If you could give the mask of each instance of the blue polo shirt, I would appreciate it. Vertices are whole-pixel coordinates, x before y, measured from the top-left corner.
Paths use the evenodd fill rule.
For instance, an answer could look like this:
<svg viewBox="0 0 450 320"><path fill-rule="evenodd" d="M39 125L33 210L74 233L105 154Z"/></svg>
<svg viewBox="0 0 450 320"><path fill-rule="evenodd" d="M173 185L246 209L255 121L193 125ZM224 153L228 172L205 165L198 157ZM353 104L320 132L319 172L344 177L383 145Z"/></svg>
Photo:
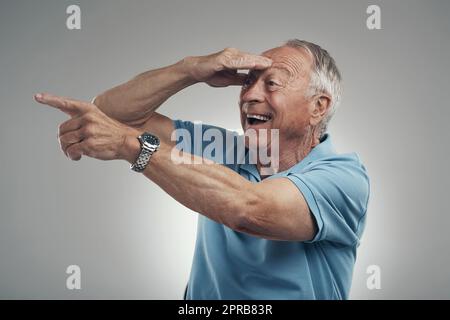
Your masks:
<svg viewBox="0 0 450 320"><path fill-rule="evenodd" d="M288 178L303 195L318 226L317 235L310 241L273 241L235 231L202 215L198 216L197 238L186 298L191 299L348 299L357 248L365 225L367 204L369 196L369 181L365 168L356 154L337 154L332 147L330 135L326 134L319 144L301 161L286 171L280 172L268 178ZM224 129L203 124L177 120L173 123L177 131L177 147L204 157L203 151L216 139L221 139L217 132L223 133L223 148L220 152L229 153L225 137L239 138L238 134ZM254 164L225 163L225 165L250 181L258 183L261 178ZM201 138L208 130L207 139ZM217 160L217 152L212 159ZM190 134L190 138L186 138L186 133ZM236 163L239 156L236 151Z"/></svg>

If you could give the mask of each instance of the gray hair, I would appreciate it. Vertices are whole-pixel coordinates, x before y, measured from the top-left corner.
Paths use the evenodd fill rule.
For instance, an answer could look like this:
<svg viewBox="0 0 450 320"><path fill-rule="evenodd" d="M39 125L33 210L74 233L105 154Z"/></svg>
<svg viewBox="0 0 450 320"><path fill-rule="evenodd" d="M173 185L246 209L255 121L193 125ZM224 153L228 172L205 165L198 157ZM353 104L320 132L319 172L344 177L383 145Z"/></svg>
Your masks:
<svg viewBox="0 0 450 320"><path fill-rule="evenodd" d="M326 50L313 43L302 40L293 39L286 42L284 46L303 49L310 53L313 58L313 69L311 73L310 83L307 97L311 97L316 94L325 93L331 96L330 106L327 113L323 119L318 125L319 137L322 137L327 130L328 124L335 112L339 104L341 96L341 75L334 60Z"/></svg>

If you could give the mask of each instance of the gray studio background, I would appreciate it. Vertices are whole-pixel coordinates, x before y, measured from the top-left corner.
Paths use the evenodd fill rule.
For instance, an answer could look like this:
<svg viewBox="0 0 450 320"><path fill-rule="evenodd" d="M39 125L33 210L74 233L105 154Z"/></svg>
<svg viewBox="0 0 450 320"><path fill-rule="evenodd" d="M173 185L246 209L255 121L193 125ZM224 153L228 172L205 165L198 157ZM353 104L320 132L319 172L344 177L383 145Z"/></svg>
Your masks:
<svg viewBox="0 0 450 320"><path fill-rule="evenodd" d="M49 1L2 1L0 10L0 299L24 298L29 299L66 298L180 299L189 275L195 241L196 214L181 206L144 177L130 171L127 163L118 161L106 162L85 158L80 162L71 162L60 152L57 140L57 126L68 118L64 114L33 102L32 94L42 91L88 100L104 90L127 80L140 72L174 63L185 56L211 53L230 46L257 53L294 37L313 41L327 48L334 56L344 76L344 94L342 104L330 128L336 148L342 152L357 151L370 173L372 190L367 225L358 254L351 295L352 299L375 299L450 298L450 247L448 191L449 187L448 152L450 24L450 1L444 1L172 1ZM198 120L234 129L239 127L237 103L239 88L214 89L197 84L174 97L159 110L174 118ZM66 7L71 4L81 5L82 30L72 32L66 28ZM369 31L366 27L366 7L371 4L381 5L382 30ZM66 290L66 267L72 264L80 265L82 274L82 290ZM366 268L377 264L381 269L381 290L368 290Z"/></svg>

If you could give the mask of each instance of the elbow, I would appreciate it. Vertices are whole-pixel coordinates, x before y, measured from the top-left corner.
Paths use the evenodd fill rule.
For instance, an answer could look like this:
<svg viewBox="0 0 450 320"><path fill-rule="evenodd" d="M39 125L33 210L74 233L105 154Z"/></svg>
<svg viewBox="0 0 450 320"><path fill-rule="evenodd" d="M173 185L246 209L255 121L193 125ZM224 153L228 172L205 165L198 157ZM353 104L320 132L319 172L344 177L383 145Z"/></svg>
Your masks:
<svg viewBox="0 0 450 320"><path fill-rule="evenodd" d="M261 232L263 228L263 222L264 208L261 207L262 201L259 197L253 194L250 194L243 198L238 207L236 211L237 213L234 217L231 228L236 231L246 233L253 234L257 234Z"/></svg>
<svg viewBox="0 0 450 320"><path fill-rule="evenodd" d="M253 229L252 224L249 218L248 217L241 213L239 216L235 217L229 226L229 227L235 231L244 233L251 234Z"/></svg>
<svg viewBox="0 0 450 320"><path fill-rule="evenodd" d="M272 230L276 228L276 223L270 220L270 217L264 214L263 208L256 206L248 206L235 220L232 229L239 232L262 238L270 240L278 240L278 237L275 236L274 230Z"/></svg>
<svg viewBox="0 0 450 320"><path fill-rule="evenodd" d="M236 231L253 235L256 235L255 229L256 225L250 217L242 214L238 217L235 220L231 228Z"/></svg>
<svg viewBox="0 0 450 320"><path fill-rule="evenodd" d="M270 240L293 241L308 241L314 238L317 231L317 227L314 222L309 212L304 215L295 210L295 213L289 213L289 210L276 205L270 200L266 198L253 194L241 203L242 206L231 227L233 230Z"/></svg>

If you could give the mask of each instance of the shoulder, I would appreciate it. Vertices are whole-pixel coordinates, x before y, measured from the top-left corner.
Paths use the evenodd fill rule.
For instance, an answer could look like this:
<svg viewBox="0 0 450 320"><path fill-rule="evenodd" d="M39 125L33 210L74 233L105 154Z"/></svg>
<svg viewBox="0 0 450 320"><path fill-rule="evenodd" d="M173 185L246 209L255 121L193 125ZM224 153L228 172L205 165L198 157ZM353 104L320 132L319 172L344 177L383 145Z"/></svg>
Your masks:
<svg viewBox="0 0 450 320"><path fill-rule="evenodd" d="M307 174L312 179L316 178L320 181L327 181L331 184L337 187L346 189L348 193L353 190L353 193L357 193L362 196L368 194L370 182L367 170L357 153L348 153L346 154L336 154L328 155L310 162L302 169L300 173Z"/></svg>
<svg viewBox="0 0 450 320"><path fill-rule="evenodd" d="M314 170L324 170L337 173L350 173L359 172L364 175L367 175L367 170L357 153L351 153L341 154L333 153L321 157L308 162L302 169L301 172L306 172Z"/></svg>
<svg viewBox="0 0 450 320"><path fill-rule="evenodd" d="M319 230L314 240L328 240L350 245L357 243L363 229L368 205L370 189L367 171L356 152L348 154L329 154L314 159L302 167L290 172L288 177L298 188L302 193L309 207L317 222Z"/></svg>
<svg viewBox="0 0 450 320"><path fill-rule="evenodd" d="M342 209L352 207L360 214L364 214L367 208L370 190L370 182L368 173L358 154L354 153L341 154L333 153L316 158L297 170L292 170L289 174L292 180L296 181L298 185L303 185L314 194L316 199L320 198L324 201L335 204L337 208L342 207Z"/></svg>

